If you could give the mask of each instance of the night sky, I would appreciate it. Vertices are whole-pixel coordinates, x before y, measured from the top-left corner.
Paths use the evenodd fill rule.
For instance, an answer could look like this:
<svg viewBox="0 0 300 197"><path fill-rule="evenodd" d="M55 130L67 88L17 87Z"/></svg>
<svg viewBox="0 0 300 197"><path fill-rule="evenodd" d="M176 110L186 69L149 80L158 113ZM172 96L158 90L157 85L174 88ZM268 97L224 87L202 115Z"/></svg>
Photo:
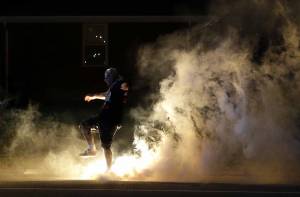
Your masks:
<svg viewBox="0 0 300 197"><path fill-rule="evenodd" d="M173 1L169 0L159 1L153 0L155 1L104 1L98 0L100 1L71 1L73 2L63 1L58 2L56 1L36 1L38 2L30 1L21 2L7 1L1 2L0 11L0 15L5 16L47 16L58 15L67 16L65 15L75 16L80 15L78 16L90 15L94 16L99 15L99 16L110 15L171 15L205 15L209 4L208 1L198 0L200 1L193 0L187 1L179 0Z"/></svg>

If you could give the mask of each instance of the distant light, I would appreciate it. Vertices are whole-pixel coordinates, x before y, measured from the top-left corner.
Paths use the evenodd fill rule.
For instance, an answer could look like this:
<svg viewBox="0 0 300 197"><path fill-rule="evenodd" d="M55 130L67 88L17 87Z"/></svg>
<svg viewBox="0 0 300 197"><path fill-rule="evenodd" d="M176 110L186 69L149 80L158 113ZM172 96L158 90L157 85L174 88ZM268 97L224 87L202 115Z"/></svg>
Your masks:
<svg viewBox="0 0 300 197"><path fill-rule="evenodd" d="M97 34L96 37L97 38L98 38Z"/></svg>
<svg viewBox="0 0 300 197"><path fill-rule="evenodd" d="M98 53L98 57L99 56L102 54Z"/></svg>
<svg viewBox="0 0 300 197"><path fill-rule="evenodd" d="M105 39L103 42L106 43Z"/></svg>
<svg viewBox="0 0 300 197"><path fill-rule="evenodd" d="M84 61L85 65L87 62L88 61Z"/></svg>
<svg viewBox="0 0 300 197"><path fill-rule="evenodd" d="M102 36L100 34L99 37L100 38L102 39Z"/></svg>

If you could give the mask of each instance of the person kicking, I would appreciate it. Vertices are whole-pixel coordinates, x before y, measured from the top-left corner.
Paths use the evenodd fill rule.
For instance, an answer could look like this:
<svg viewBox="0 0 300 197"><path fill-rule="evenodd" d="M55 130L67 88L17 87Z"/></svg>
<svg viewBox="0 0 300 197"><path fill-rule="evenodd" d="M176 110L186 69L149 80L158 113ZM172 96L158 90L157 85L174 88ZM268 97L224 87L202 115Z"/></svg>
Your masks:
<svg viewBox="0 0 300 197"><path fill-rule="evenodd" d="M80 128L88 144L88 148L84 152L79 155L84 156L96 156L96 148L92 132L93 129L98 128L99 130L101 144L104 151L108 171L111 167L112 163L112 154L111 147L114 136L116 132L120 127L122 116L123 108L127 101L128 91L128 85L122 78L119 74L116 68L107 68L104 74L104 81L108 86L108 90L104 93L95 94L91 95L90 94L85 96L84 99L87 102L97 99L104 100L102 107L98 114L85 120L80 124Z"/></svg>

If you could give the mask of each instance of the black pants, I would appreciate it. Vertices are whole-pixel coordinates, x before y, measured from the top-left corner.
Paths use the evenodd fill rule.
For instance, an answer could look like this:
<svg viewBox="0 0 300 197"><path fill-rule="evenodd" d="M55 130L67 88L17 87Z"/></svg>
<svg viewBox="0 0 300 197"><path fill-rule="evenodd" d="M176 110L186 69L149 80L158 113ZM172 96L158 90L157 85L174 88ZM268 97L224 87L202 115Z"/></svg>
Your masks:
<svg viewBox="0 0 300 197"><path fill-rule="evenodd" d="M86 133L91 133L91 128L96 128L96 126L99 130L100 138L102 147L106 149L108 149L110 148L112 143L113 137L117 129L117 125L109 122L107 121L101 120L99 115L97 115L83 121L80 125L80 128Z"/></svg>

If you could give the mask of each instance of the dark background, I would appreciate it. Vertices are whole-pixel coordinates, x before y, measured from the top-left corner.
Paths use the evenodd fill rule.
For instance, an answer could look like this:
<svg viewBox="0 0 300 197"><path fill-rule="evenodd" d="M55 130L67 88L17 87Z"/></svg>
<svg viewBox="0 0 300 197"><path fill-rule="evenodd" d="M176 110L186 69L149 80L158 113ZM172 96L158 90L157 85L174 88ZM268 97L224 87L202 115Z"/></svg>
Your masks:
<svg viewBox="0 0 300 197"><path fill-rule="evenodd" d="M207 0L150 0L145 0L141 1L133 0L128 0L124 1L114 0L109 1L105 0L66 1L46 1L48 0L40 1L36 1L28 0L23 2L11 0L9 1L1 1L0 12L2 16L78 16L146 16L160 16L164 15L168 16L183 15L203 15L207 14L209 5L213 3Z"/></svg>
<svg viewBox="0 0 300 197"><path fill-rule="evenodd" d="M53 23L16 23L12 24L8 24L9 34L9 93L16 94L22 97L22 102L27 102L26 99L38 102L48 106L59 105L73 105L80 104L83 96L87 93L91 92L104 91L106 86L103 80L103 72L108 67L102 66L96 66L86 67L82 65L82 24L78 23L61 23L57 24ZM109 65L117 67L124 77L131 82L134 80L136 59L136 54L139 47L145 44L153 42L161 35L170 33L187 25L186 24L176 23L114 23L108 25L108 57Z"/></svg>
<svg viewBox="0 0 300 197"><path fill-rule="evenodd" d="M67 2L27 1L23 3L17 3L12 1L2 2L0 9L0 17L12 18L17 17L21 19L30 16L34 19L40 19L39 23L28 20L21 22L16 21L7 23L8 35L8 82L5 77L5 50L4 23L0 24L0 84L5 95L13 99L13 107L25 107L29 103L38 103L41 110L47 112L74 111L79 110L96 111L99 101L88 103L83 102L83 95L91 92L104 91L106 87L103 81L103 72L107 67L103 66L93 67L86 67L82 66L83 54L83 26L90 22L60 22L59 16L70 16L80 18L86 16L112 16L119 17L121 22L104 22L99 23L107 25L108 35L108 66L117 67L121 73L130 84L135 84L137 51L143 45L154 42L160 36L185 28L190 27L187 21L176 22L129 22L121 18L126 15L135 17L144 16L166 16L171 17L182 16L205 15L208 7L207 1L97 1ZM44 16L50 16L46 22L42 20ZM55 22L51 22L51 17L55 18ZM135 96L136 101L130 103L139 102ZM8 89L6 89L6 83L8 83Z"/></svg>

